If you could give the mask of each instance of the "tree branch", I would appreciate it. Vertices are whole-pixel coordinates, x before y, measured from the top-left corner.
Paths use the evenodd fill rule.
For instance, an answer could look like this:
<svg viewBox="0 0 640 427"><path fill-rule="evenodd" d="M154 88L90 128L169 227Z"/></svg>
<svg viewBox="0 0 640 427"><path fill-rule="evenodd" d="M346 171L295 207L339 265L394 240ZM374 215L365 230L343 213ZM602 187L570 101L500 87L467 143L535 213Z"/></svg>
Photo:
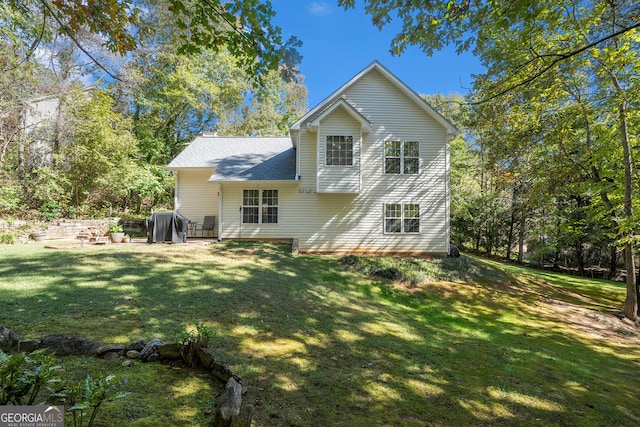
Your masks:
<svg viewBox="0 0 640 427"><path fill-rule="evenodd" d="M42 26L39 34L37 38L35 39L26 55L19 63L12 67L8 68L2 71L5 72L12 71L18 68L24 63L29 60L29 59L33 54L41 42L44 35L46 24L46 14L43 6L42 12L43 16L42 19Z"/></svg>
<svg viewBox="0 0 640 427"><path fill-rule="evenodd" d="M122 80L111 72L89 53L80 43L75 37L72 32L59 18L48 2L48 0L41 0L42 3L50 13L55 20L63 31L74 43L89 59L106 73L112 78L122 83Z"/></svg>
<svg viewBox="0 0 640 427"><path fill-rule="evenodd" d="M518 68L520 69L536 60L546 57L554 57L555 59L536 73L528 77L524 80L516 84L512 85L489 97L478 101L472 101L467 104L472 105L477 105L482 104L502 96L520 87L525 86L541 76L554 67L560 62L575 56L583 52L596 46L601 43L613 38L617 37L633 29L640 27L640 22L638 22L629 27L625 27L620 30L572 51L560 53L541 55L524 63Z"/></svg>

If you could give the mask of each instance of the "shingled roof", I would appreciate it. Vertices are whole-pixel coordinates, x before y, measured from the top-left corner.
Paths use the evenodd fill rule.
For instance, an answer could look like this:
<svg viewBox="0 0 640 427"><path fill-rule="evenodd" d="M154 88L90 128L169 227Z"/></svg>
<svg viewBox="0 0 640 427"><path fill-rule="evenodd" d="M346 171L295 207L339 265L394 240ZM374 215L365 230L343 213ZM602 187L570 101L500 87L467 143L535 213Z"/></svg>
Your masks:
<svg viewBox="0 0 640 427"><path fill-rule="evenodd" d="M267 181L280 180L295 180L295 153L290 137L221 137L205 134L198 137L177 156L166 168L170 170L205 168L215 168L214 172L208 181L246 181L263 180Z"/></svg>

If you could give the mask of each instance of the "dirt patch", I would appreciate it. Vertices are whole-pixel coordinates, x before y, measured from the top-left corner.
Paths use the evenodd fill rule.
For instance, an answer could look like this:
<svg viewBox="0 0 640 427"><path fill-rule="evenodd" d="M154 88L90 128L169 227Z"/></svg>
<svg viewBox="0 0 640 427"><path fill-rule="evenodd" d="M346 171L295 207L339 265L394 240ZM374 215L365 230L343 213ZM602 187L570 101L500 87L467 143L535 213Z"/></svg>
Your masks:
<svg viewBox="0 0 640 427"><path fill-rule="evenodd" d="M550 298L545 301L546 308L565 324L575 330L580 334L591 338L609 340L619 340L630 341L640 343L640 325L625 318L623 313L619 312L603 312L583 307L560 300Z"/></svg>

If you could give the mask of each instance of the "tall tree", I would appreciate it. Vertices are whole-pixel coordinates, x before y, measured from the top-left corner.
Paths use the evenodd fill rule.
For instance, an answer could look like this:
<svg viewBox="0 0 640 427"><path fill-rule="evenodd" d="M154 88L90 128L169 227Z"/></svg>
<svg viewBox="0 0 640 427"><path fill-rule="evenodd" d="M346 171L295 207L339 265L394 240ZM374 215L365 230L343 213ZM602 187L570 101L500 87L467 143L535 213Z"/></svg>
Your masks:
<svg viewBox="0 0 640 427"><path fill-rule="evenodd" d="M288 136L290 126L307 111L307 89L303 84L296 81L284 81L279 72L270 72L259 87L252 88L245 98L249 100L222 124L218 127L219 134L233 136L245 135L250 136Z"/></svg>

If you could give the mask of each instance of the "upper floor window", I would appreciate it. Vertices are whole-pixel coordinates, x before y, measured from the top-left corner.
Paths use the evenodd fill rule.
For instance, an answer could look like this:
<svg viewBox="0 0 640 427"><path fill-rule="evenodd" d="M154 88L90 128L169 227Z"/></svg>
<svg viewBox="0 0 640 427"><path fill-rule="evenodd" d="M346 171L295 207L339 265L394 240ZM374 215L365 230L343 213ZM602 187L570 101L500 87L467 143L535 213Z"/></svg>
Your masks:
<svg viewBox="0 0 640 427"><path fill-rule="evenodd" d="M326 138L326 165L353 165L353 136L341 135L328 135Z"/></svg>
<svg viewBox="0 0 640 427"><path fill-rule="evenodd" d="M246 224L252 223L257 224L278 223L278 190L243 190L242 222Z"/></svg>
<svg viewBox="0 0 640 427"><path fill-rule="evenodd" d="M385 204L385 233L420 233L420 211L419 204L410 204L393 203L389 204Z"/></svg>
<svg viewBox="0 0 640 427"><path fill-rule="evenodd" d="M390 174L419 174L419 141L385 141L385 173Z"/></svg>

